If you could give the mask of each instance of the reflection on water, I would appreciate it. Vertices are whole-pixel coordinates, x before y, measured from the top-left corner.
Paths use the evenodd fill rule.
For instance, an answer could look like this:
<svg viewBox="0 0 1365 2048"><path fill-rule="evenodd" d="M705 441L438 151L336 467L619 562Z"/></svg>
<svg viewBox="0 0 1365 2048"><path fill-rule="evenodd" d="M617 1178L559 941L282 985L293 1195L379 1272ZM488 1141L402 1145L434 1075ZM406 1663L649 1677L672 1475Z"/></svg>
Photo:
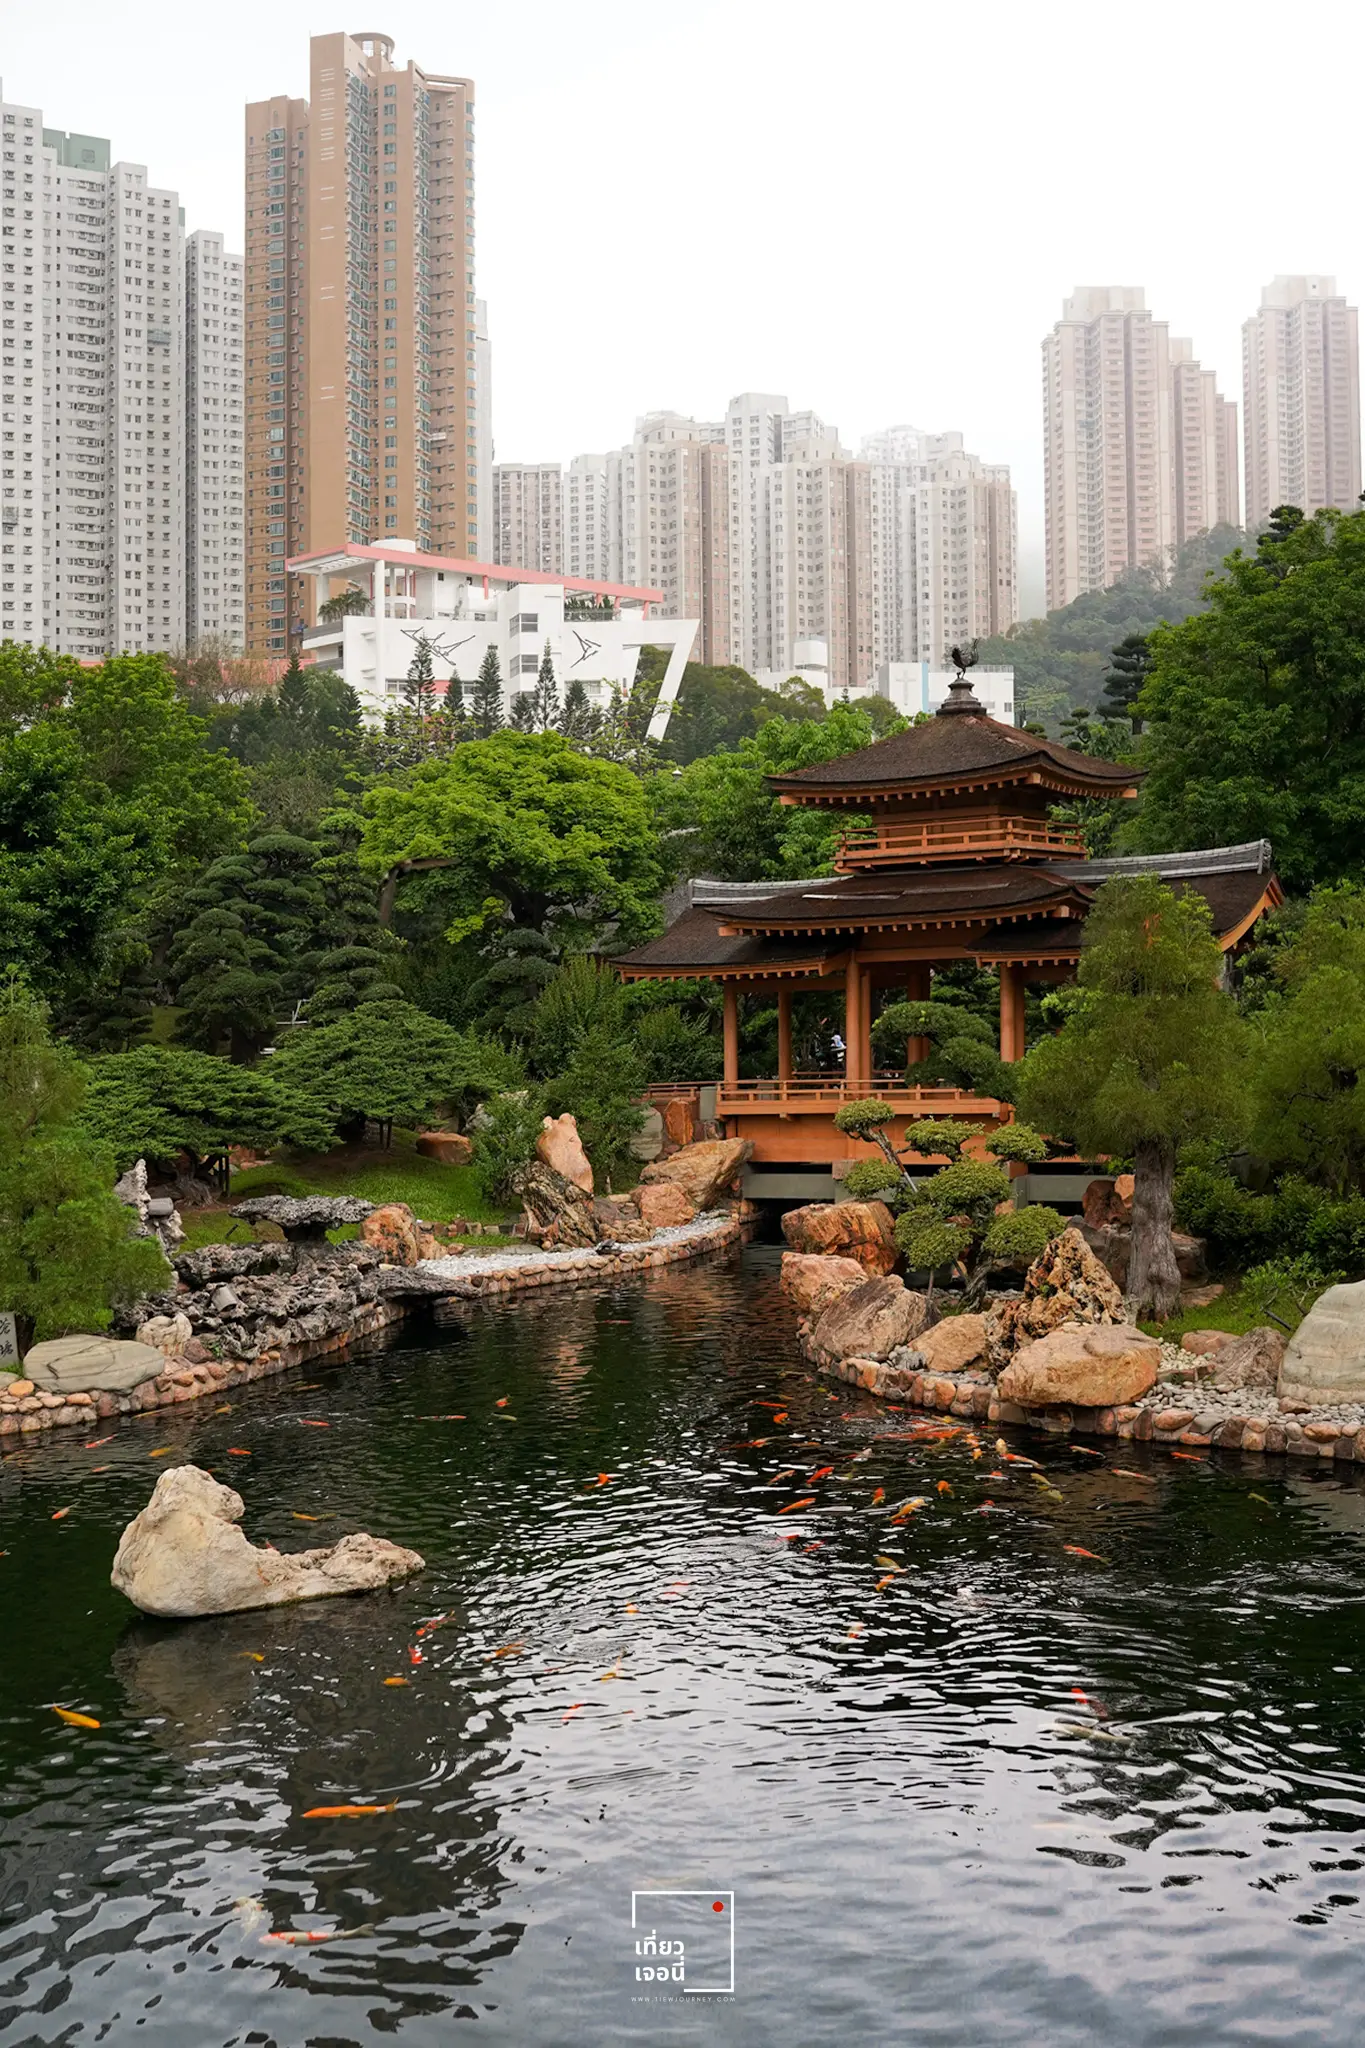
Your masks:
<svg viewBox="0 0 1365 2048"><path fill-rule="evenodd" d="M936 1441L919 1422L801 1372L770 1253L472 1311L468 1325L296 1385L249 1391L229 1413L129 1419L106 1445L26 1444L0 1471L0 2043L437 2043L464 2017L491 2040L570 2047L601 2041L1129 2043L1357 2039L1365 2014L1361 1950L1363 1494L1351 1476L1124 1448L1112 1456L1018 1438L1047 1481L997 1455L994 1430ZM106 1582L117 1531L150 1490L168 1443L240 1488L252 1538L300 1549L365 1526L423 1552L427 1573L392 1593L177 1626L134 1617ZM634 1974L631 1892L734 1892L734 2002L650 2005ZM266 1938L308 1928L344 1937L309 1950ZM392 1805L393 1811L305 1820L311 1807ZM95 1715L99 1731L64 1728L51 1701Z"/></svg>

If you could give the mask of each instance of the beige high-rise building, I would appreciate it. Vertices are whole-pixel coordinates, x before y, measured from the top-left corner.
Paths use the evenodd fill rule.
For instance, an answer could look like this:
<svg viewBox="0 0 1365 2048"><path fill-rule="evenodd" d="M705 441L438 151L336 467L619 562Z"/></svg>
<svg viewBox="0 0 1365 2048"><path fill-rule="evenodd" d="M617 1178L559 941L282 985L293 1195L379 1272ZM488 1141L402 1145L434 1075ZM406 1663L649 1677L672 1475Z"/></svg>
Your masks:
<svg viewBox="0 0 1365 2048"><path fill-rule="evenodd" d="M785 436L785 459L765 472L772 644L785 652L776 666L793 663L797 643L815 640L825 644L829 689L836 694L864 689L874 673L873 647L872 508L870 469L831 445L832 436L821 435L804 442Z"/></svg>
<svg viewBox="0 0 1365 2048"><path fill-rule="evenodd" d="M500 464L493 467L493 499L492 561L499 565L521 566L554 574L563 573L562 474L559 464Z"/></svg>
<svg viewBox="0 0 1365 2048"><path fill-rule="evenodd" d="M1167 323L1153 319L1140 287L1079 287L1064 304L1062 318L1043 342L1047 605L1058 609L1088 590L1107 587L1135 567L1166 574L1177 546L1223 520L1238 524L1237 466L1229 459L1235 440L1235 409L1219 396L1212 373L1202 371L1188 342L1170 339Z"/></svg>
<svg viewBox="0 0 1365 2048"><path fill-rule="evenodd" d="M1177 546L1219 524L1241 525L1237 407L1218 393L1215 374L1195 361L1191 341L1173 337L1168 344L1171 375L1174 540Z"/></svg>
<svg viewBox="0 0 1365 2048"><path fill-rule="evenodd" d="M223 234L199 229L186 239L185 302L186 644L193 649L208 641L240 652L244 642L244 485L242 257L225 252Z"/></svg>
<svg viewBox="0 0 1365 2048"><path fill-rule="evenodd" d="M1170 388L1167 324L1153 320L1140 287L1082 287L1065 302L1062 317L1043 343L1045 450L1046 577L1048 609L1060 608L1087 590L1109 586L1132 566L1164 566L1174 539Z"/></svg>
<svg viewBox="0 0 1365 2048"><path fill-rule="evenodd" d="M723 426L665 412L648 415L638 423L633 447L623 451L616 469L622 501L622 581L664 591L664 615L700 619L700 631L693 658L705 664L724 665L730 662L731 554L730 462Z"/></svg>
<svg viewBox="0 0 1365 2048"><path fill-rule="evenodd" d="M1243 326L1243 364L1247 526L1254 532L1264 528L1276 506L1292 505L1309 514L1328 507L1354 511L1361 487L1360 406L1357 313L1338 292L1331 275L1278 276L1262 290L1260 308Z"/></svg>
<svg viewBox="0 0 1365 2048"><path fill-rule="evenodd" d="M477 383L478 327L474 281L474 95L471 81L395 65L388 36L333 34L311 38L309 100L271 99L246 109L246 208L247 646L281 655L309 619L312 581L284 576L287 557L346 544L409 537L421 551L475 559L492 539L479 533L480 414Z"/></svg>

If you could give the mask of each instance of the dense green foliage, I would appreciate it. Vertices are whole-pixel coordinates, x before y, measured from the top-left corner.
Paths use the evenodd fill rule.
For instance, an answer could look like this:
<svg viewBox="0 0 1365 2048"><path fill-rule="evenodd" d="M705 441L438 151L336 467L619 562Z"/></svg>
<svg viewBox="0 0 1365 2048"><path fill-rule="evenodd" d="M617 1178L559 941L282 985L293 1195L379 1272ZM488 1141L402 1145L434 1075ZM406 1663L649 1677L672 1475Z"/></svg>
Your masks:
<svg viewBox="0 0 1365 2048"><path fill-rule="evenodd" d="M1168 577L1153 569L1132 569L1106 590L1088 592L1042 619L1022 621L1003 635L981 641L978 657L983 664L1013 666L1018 720L1045 724L1055 732L1069 708L1097 709L1106 698L1114 650L1122 641L1146 636L1162 622L1178 622L1202 610L1207 601L1206 578L1244 538L1239 530L1225 526L1196 537L1179 550Z"/></svg>
<svg viewBox="0 0 1365 2048"><path fill-rule="evenodd" d="M792 721L784 717L769 720L754 737L743 739L734 750L696 759L677 776L660 776L651 787L660 829L678 841L684 872L734 880L797 877L831 872L834 851L841 831L852 821L843 815L781 804L766 784L766 776L785 774L855 751L881 736L862 700L852 705L836 704L821 720Z"/></svg>
<svg viewBox="0 0 1365 2048"><path fill-rule="evenodd" d="M284 1036L267 1069L274 1082L321 1106L346 1133L358 1134L368 1121L412 1127L422 1124L440 1107L462 1099L472 1103L520 1078L519 1062L498 1043L454 1030L406 1001L365 1002L333 1023L302 1027Z"/></svg>
<svg viewBox="0 0 1365 2048"><path fill-rule="evenodd" d="M1292 889L1365 875L1365 512L1344 516L1328 512L1287 527L1284 539L1264 538L1254 557L1232 557L1221 580L1211 584L1209 610L1151 635L1152 668L1139 704L1148 726L1139 758L1147 773L1140 810L1127 837L1136 848L1155 851L1236 843L1264 835L1272 841L1278 873Z"/></svg>
<svg viewBox="0 0 1365 2048"><path fill-rule="evenodd" d="M425 763L400 781L374 788L366 798L367 823L360 861L377 878L409 862L435 859L448 864L421 878L426 896L440 901L449 942L476 934L507 916L516 924L588 940L612 924L623 941L648 936L660 926L657 899L666 875L641 784L628 770L611 762L583 756L558 734L505 731L461 746L445 759Z"/></svg>
<svg viewBox="0 0 1365 2048"><path fill-rule="evenodd" d="M165 1286L171 1276L157 1240L135 1236L136 1215L112 1196L113 1160L79 1120L85 1079L78 1061L67 1048L51 1043L43 1008L15 977L0 985L0 1299L19 1321L23 1345L75 1331L105 1330L117 1305Z"/></svg>
<svg viewBox="0 0 1365 2048"><path fill-rule="evenodd" d="M182 1153L197 1167L239 1145L264 1150L283 1144L321 1151L335 1141L335 1119L326 1106L302 1089L294 1088L271 1066L249 1070L208 1054L175 1048L144 1046L128 1052L106 1055L92 1061L80 1120L91 1136L111 1152L121 1173L142 1156L153 1166L172 1169Z"/></svg>

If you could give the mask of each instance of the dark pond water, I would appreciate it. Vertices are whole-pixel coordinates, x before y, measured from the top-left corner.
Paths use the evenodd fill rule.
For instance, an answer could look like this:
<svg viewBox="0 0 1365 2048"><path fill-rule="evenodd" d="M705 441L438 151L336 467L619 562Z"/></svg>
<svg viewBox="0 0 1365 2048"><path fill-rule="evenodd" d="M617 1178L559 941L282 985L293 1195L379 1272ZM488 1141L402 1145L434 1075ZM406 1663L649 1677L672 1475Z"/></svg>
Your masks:
<svg viewBox="0 0 1365 2048"><path fill-rule="evenodd" d="M477 1310L464 1337L433 1331L373 1359L232 1398L232 1413L129 1420L96 1449L80 1438L23 1449L0 1474L0 2043L338 2044L471 2037L517 2044L668 2043L1354 2043L1365 2033L1365 1639L1365 1493L1331 1473L1125 1448L1102 1459L1019 1436L1049 1481L968 1442L896 1439L917 1420L815 1382L798 1368L771 1252ZM107 1585L116 1532L145 1499L170 1444L240 1487L252 1534L291 1548L365 1526L420 1549L428 1570L399 1593L177 1626L139 1620ZM684 1941L684 1986L637 1981L637 1939ZM282 1930L373 1929L308 1949L267 1939ZM305 1820L315 1805L396 1803L364 1819ZM98 1717L98 1731L64 1727L51 1701ZM733 1937L734 1998L692 1991L727 1982Z"/></svg>

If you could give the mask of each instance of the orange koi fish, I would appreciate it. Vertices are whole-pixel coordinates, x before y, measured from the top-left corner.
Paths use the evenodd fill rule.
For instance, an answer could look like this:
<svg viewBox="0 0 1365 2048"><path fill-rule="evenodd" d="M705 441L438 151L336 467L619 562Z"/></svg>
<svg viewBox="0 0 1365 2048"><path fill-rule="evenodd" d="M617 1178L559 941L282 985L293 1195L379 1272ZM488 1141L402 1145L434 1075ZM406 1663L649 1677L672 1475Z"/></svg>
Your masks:
<svg viewBox="0 0 1365 2048"><path fill-rule="evenodd" d="M348 1818L369 1816L394 1811L399 1803L395 1800L386 1804L346 1804L316 1807L305 1811L302 1817L306 1819L319 1818Z"/></svg>
<svg viewBox="0 0 1365 2048"><path fill-rule="evenodd" d="M783 1515L816 1503L814 1496L802 1498L785 1504L778 1512Z"/></svg>

